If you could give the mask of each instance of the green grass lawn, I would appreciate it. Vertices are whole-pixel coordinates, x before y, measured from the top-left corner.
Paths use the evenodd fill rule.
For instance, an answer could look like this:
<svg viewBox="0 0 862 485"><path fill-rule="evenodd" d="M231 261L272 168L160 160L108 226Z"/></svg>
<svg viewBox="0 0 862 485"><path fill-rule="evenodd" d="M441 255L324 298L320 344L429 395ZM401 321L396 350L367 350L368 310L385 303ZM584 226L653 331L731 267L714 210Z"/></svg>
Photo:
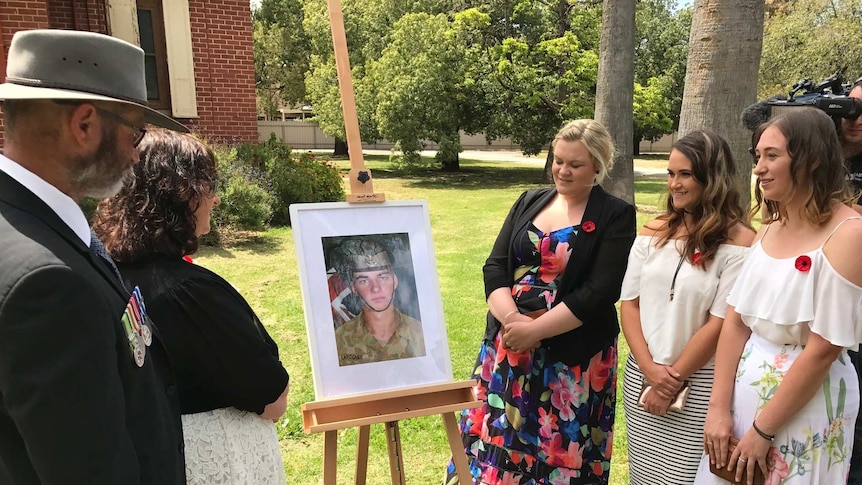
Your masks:
<svg viewBox="0 0 862 485"><path fill-rule="evenodd" d="M501 225L511 205L523 190L540 187L541 168L513 163L462 160L460 173L445 173L430 169L407 172L389 170L385 157L368 157L365 165L373 171L375 192L385 193L388 200L426 199L428 203L445 319L455 380L468 379L484 329L486 309L481 269ZM292 376L288 410L278 425L288 482L294 485L318 484L322 479L323 435L303 433L300 406L314 399L313 387L293 236L290 228L279 228L255 235L223 249L204 248L195 256L198 263L219 273L238 288L256 311L279 346L281 358ZM450 453L440 416L407 420L400 423L407 483L420 485L440 483ZM367 484L376 485L390 483L387 451L382 424L372 427ZM628 484L626 437L622 404L622 382L620 377L611 479L611 484ZM639 208L638 222L642 224L653 217L666 192L665 183L660 178L636 181L636 196ZM339 430L338 456L339 484L353 483L356 442L356 429ZM630 349L620 336L620 364L625 361ZM338 161L339 168L349 169L348 161Z"/></svg>

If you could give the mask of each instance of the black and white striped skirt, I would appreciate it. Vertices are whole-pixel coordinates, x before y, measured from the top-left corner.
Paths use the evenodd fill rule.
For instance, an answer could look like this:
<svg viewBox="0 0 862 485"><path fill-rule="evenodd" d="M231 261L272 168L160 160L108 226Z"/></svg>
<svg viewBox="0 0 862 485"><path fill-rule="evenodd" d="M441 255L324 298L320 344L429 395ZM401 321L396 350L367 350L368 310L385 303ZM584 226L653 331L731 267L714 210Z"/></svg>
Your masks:
<svg viewBox="0 0 862 485"><path fill-rule="evenodd" d="M711 362L688 378L691 388L683 412L668 412L663 418L647 413L636 404L645 377L630 354L624 371L624 402L627 433L630 485L684 485L693 483L703 451L703 431L714 374L714 366Z"/></svg>

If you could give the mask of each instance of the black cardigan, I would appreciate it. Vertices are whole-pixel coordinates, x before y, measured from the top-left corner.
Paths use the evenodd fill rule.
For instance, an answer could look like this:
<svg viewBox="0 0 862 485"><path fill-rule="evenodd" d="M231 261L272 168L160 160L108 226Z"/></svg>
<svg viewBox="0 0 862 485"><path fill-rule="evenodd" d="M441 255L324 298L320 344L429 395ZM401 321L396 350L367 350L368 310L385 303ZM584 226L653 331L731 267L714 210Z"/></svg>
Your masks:
<svg viewBox="0 0 862 485"><path fill-rule="evenodd" d="M156 321L176 372L182 414L192 414L231 406L260 414L267 404L276 401L288 383L290 377L280 361L277 346L247 302L230 283L206 268L175 258L156 256L146 262L117 264L130 289L139 284L146 302L146 308L152 320Z"/></svg>
<svg viewBox="0 0 862 485"><path fill-rule="evenodd" d="M581 229L575 239L567 266L561 280L555 305L562 303L584 324L575 329L543 341L542 345L548 349L550 358L571 366L585 364L596 353L610 344L619 335L619 326L615 304L619 297L623 278L626 270L629 252L636 235L636 211L632 205L607 193L602 187L597 185L591 191L581 223L589 221L596 227L591 233ZM553 187L524 192L510 210L491 252L483 268L486 298L497 288L512 288L514 271L512 251L513 239L557 194ZM485 338L493 340L500 328L500 322L488 311Z"/></svg>

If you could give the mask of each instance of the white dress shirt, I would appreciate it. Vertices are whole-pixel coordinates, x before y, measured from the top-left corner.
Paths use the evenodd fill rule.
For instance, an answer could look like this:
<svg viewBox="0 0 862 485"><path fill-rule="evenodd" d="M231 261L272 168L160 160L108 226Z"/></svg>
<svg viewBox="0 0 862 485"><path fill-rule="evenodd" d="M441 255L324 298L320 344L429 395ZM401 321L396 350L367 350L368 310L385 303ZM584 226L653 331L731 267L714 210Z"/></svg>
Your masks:
<svg viewBox="0 0 862 485"><path fill-rule="evenodd" d="M21 184L49 206L60 218L82 241L88 248L90 245L91 234L88 222L81 208L75 201L55 187L22 166L0 153L0 170L14 179Z"/></svg>

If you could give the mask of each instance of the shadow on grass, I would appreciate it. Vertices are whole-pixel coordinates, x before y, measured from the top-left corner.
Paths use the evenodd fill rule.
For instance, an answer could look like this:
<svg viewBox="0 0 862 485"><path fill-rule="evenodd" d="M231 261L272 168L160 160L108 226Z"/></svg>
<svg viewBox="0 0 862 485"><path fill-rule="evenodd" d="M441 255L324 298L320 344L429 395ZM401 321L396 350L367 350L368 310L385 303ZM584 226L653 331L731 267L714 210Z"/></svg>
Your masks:
<svg viewBox="0 0 862 485"><path fill-rule="evenodd" d="M659 196L667 193L667 187L666 176L662 176L661 179L642 178L635 181L635 189L636 193L643 194L657 195Z"/></svg>
<svg viewBox="0 0 862 485"><path fill-rule="evenodd" d="M218 234L217 238L208 240L206 245L201 246L202 251L209 255L214 255L225 258L233 258L232 250L241 250L252 251L259 254L273 254L279 252L280 248L279 241L274 237L264 232L242 231L220 228Z"/></svg>
<svg viewBox="0 0 862 485"><path fill-rule="evenodd" d="M386 156L372 155L365 158L365 166L370 170L375 179L397 179L405 181L405 186L418 188L463 190L507 188L511 186L541 184L543 166L527 166L513 162L511 164L464 159L460 159L460 170L456 172L443 171L432 159L424 157L422 165L401 168L391 163ZM349 170L349 165L343 161L338 164L340 172L346 176Z"/></svg>

